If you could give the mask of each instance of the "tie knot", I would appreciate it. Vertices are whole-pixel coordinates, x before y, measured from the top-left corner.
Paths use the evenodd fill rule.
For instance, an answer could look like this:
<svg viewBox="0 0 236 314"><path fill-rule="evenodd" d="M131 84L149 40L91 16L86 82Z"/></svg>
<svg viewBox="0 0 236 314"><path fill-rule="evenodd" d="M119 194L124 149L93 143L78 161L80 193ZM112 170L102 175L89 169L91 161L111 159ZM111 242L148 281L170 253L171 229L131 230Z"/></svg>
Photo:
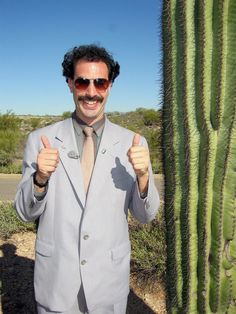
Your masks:
<svg viewBox="0 0 236 314"><path fill-rule="evenodd" d="M88 127L88 126L84 128L84 132L86 136L87 137L91 137L93 133L93 128L92 127Z"/></svg>

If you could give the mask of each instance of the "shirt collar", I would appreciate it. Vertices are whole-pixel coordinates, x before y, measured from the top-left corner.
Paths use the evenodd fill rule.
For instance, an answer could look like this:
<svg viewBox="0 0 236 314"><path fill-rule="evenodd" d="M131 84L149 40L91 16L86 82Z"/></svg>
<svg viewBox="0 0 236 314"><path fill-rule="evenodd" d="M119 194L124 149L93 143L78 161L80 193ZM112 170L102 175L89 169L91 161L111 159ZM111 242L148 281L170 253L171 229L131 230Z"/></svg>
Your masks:
<svg viewBox="0 0 236 314"><path fill-rule="evenodd" d="M72 117L74 126L79 126L79 128L77 127L76 129L80 136L83 130L87 125L85 122L76 115L76 111L75 110L72 114ZM92 125L93 129L97 136L100 136L102 133L105 123L105 116L104 114L103 118L98 121Z"/></svg>

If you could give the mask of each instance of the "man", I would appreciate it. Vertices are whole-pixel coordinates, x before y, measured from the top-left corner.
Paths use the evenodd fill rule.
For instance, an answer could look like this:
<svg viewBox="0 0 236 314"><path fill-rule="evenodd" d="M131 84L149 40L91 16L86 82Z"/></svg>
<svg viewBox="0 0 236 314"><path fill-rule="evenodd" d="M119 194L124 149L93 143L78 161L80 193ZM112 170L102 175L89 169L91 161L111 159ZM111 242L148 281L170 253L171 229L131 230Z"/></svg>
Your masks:
<svg viewBox="0 0 236 314"><path fill-rule="evenodd" d="M105 49L94 45L76 47L65 55L63 63L63 72L74 100L76 110L70 118L30 133L26 146L23 167L23 175L16 194L15 205L19 215L25 221L39 219L36 243L35 271L34 282L38 313L57 313L124 314L126 310L129 282L130 245L127 220L128 210L141 222L146 223L153 219L159 206L159 196L154 184L147 145L144 138L110 122L104 114L105 105L113 83L119 72L119 65Z"/></svg>

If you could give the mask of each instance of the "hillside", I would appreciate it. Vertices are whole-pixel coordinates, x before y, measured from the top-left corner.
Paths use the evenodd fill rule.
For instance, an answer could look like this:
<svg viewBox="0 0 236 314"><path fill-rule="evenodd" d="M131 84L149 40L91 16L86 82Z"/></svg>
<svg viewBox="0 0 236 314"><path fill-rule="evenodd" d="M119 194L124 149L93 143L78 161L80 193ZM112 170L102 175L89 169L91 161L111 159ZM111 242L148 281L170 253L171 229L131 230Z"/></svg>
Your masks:
<svg viewBox="0 0 236 314"><path fill-rule="evenodd" d="M21 164L26 138L29 133L34 130L51 124L64 119L70 116L71 112L67 111L60 116L52 116L44 115L46 116L19 115L17 116L10 112L4 114L0 114L0 172L19 172L21 168ZM107 117L113 122L129 129L142 135L146 138L149 145L150 152L154 173L162 173L161 140L161 110L139 108L134 111L125 113L115 112L108 112ZM12 165L17 165L16 168Z"/></svg>

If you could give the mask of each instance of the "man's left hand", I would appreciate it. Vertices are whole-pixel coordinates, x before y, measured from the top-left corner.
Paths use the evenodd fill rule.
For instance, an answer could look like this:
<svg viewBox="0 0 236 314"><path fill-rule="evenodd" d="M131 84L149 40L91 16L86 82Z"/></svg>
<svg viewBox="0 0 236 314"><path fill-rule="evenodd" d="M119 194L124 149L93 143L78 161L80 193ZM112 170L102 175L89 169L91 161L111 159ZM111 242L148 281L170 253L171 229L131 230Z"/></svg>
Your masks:
<svg viewBox="0 0 236 314"><path fill-rule="evenodd" d="M132 143L132 145L128 151L127 155L128 155L129 160L132 165L135 172L138 178L139 188L140 192L142 193L147 191L148 187L148 177L149 179L148 169L150 161L150 158L148 149L140 144L140 136L139 134L135 134Z"/></svg>

